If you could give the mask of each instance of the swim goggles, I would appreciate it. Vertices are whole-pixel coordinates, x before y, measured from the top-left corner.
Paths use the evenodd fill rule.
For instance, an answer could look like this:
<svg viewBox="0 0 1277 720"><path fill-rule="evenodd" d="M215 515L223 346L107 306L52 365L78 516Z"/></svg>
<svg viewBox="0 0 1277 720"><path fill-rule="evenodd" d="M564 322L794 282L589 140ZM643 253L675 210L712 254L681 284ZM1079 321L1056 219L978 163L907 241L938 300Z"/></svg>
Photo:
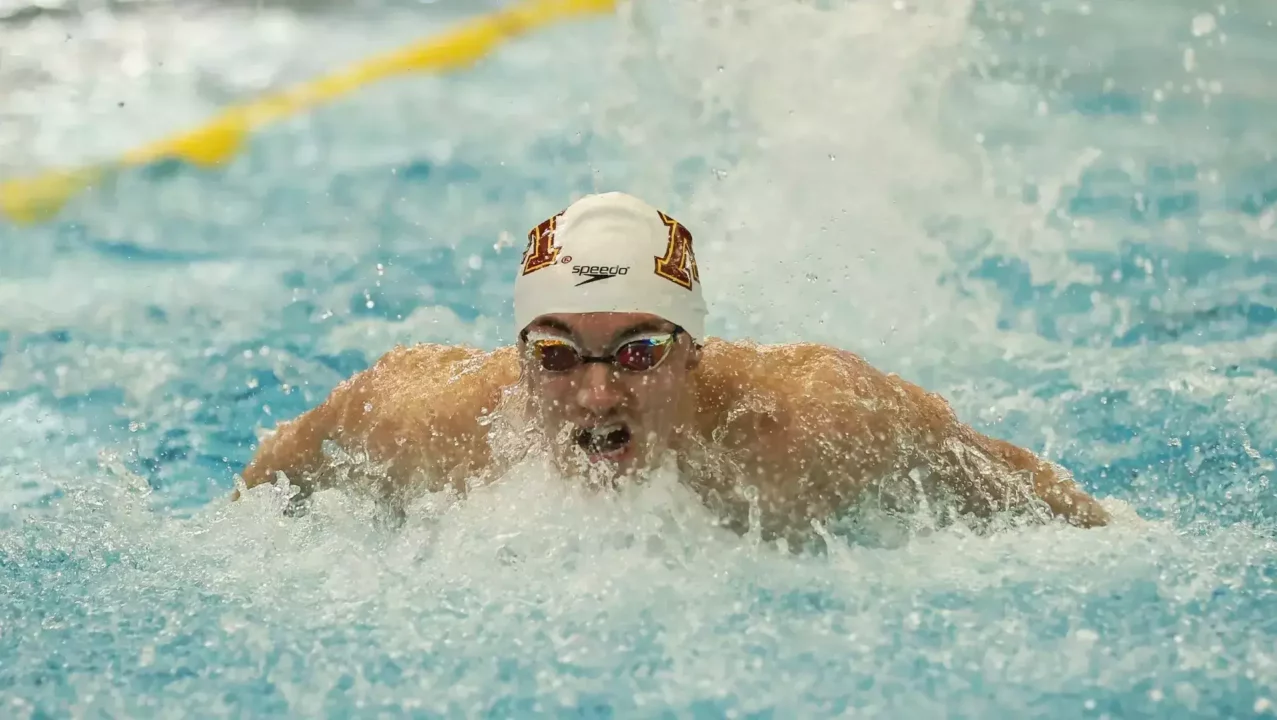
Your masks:
<svg viewBox="0 0 1277 720"><path fill-rule="evenodd" d="M672 332L642 336L622 343L611 354L598 356L587 356L574 344L562 337L545 335L533 336L525 331L524 339L530 351L545 371L557 373L568 372L584 364L597 362L606 363L630 372L645 372L655 369L666 359L672 350L679 334L686 332L680 327L676 327Z"/></svg>

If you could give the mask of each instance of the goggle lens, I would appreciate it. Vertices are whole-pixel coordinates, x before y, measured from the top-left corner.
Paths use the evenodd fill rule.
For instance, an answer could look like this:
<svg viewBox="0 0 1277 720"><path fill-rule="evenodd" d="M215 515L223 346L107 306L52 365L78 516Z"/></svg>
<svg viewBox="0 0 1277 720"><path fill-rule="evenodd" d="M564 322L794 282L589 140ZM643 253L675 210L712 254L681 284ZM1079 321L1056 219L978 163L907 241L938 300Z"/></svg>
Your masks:
<svg viewBox="0 0 1277 720"><path fill-rule="evenodd" d="M534 344L541 366L546 370L554 372L562 372L570 370L580 363L581 358L576 349L565 343L550 341L538 341Z"/></svg>
<svg viewBox="0 0 1277 720"><path fill-rule="evenodd" d="M623 344L611 356L593 357L584 357L577 348L570 343L555 339L537 339L530 343L542 369L551 372L567 372L587 361L609 362L625 370L633 372L645 372L659 366L666 358L674 346L676 332L666 335L637 339Z"/></svg>
<svg viewBox="0 0 1277 720"><path fill-rule="evenodd" d="M660 364L667 354L672 346L672 337L662 342L655 339L646 339L633 341L622 346L615 354L615 363L625 369L636 372L641 372L649 370Z"/></svg>

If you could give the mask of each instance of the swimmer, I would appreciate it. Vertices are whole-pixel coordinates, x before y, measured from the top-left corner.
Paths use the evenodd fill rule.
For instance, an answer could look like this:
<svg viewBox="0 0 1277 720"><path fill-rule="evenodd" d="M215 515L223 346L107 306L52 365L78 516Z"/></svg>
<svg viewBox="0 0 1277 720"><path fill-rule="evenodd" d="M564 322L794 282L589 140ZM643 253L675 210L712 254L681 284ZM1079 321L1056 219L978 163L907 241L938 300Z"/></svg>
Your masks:
<svg viewBox="0 0 1277 720"><path fill-rule="evenodd" d="M562 474L602 487L640 480L653 468L668 467L732 529L747 531L752 506L765 537L803 537L815 521L827 521L870 499L889 510L905 510L944 498L961 514L978 519L1016 510L1043 520L1057 518L1079 527L1106 526L1110 515L1060 467L1020 447L981 434L958 420L945 399L873 367L852 352L813 343L771 346L705 337L705 306L691 234L683 224L638 199L620 192L587 196L532 229L516 275L513 300L518 343L492 351L428 344L396 348L336 388L322 404L275 429L241 475L247 487L275 481L281 471L304 495L342 483L371 488L379 497L402 500L420 492L465 491L496 479L533 452L551 461ZM331 443L365 459L374 469L354 478L336 470L324 447Z"/></svg>

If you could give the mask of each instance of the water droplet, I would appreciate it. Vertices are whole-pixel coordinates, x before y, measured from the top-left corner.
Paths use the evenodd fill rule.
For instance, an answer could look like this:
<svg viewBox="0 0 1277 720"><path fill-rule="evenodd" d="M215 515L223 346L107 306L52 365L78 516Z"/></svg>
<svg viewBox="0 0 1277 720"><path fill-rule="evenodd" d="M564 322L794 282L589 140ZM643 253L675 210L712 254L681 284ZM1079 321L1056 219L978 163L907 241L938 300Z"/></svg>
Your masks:
<svg viewBox="0 0 1277 720"><path fill-rule="evenodd" d="M1258 226L1261 231L1266 232L1272 229L1277 223L1277 210L1271 209L1271 208L1261 215L1258 220Z"/></svg>
<svg viewBox="0 0 1277 720"><path fill-rule="evenodd" d="M375 307L375 302L370 299L366 301L365 306L366 308L371 309Z"/></svg>
<svg viewBox="0 0 1277 720"><path fill-rule="evenodd" d="M1194 17L1191 24L1192 34L1196 37L1200 37L1212 33L1217 28L1215 16L1210 13L1203 13Z"/></svg>

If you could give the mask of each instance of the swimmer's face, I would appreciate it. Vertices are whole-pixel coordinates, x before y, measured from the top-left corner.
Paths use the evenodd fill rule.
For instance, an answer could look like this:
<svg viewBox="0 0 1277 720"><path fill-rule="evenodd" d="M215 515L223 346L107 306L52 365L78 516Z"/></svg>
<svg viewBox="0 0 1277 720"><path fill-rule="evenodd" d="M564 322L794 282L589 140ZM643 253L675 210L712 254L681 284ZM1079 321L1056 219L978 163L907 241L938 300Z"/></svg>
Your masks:
<svg viewBox="0 0 1277 720"><path fill-rule="evenodd" d="M690 374L699 361L700 351L687 333L657 316L639 313L565 313L542 316L528 326L520 339L522 368L539 421L554 450L556 460L565 470L602 469L620 474L650 466L669 445L691 398ZM607 357L611 362L581 361L591 357Z"/></svg>

